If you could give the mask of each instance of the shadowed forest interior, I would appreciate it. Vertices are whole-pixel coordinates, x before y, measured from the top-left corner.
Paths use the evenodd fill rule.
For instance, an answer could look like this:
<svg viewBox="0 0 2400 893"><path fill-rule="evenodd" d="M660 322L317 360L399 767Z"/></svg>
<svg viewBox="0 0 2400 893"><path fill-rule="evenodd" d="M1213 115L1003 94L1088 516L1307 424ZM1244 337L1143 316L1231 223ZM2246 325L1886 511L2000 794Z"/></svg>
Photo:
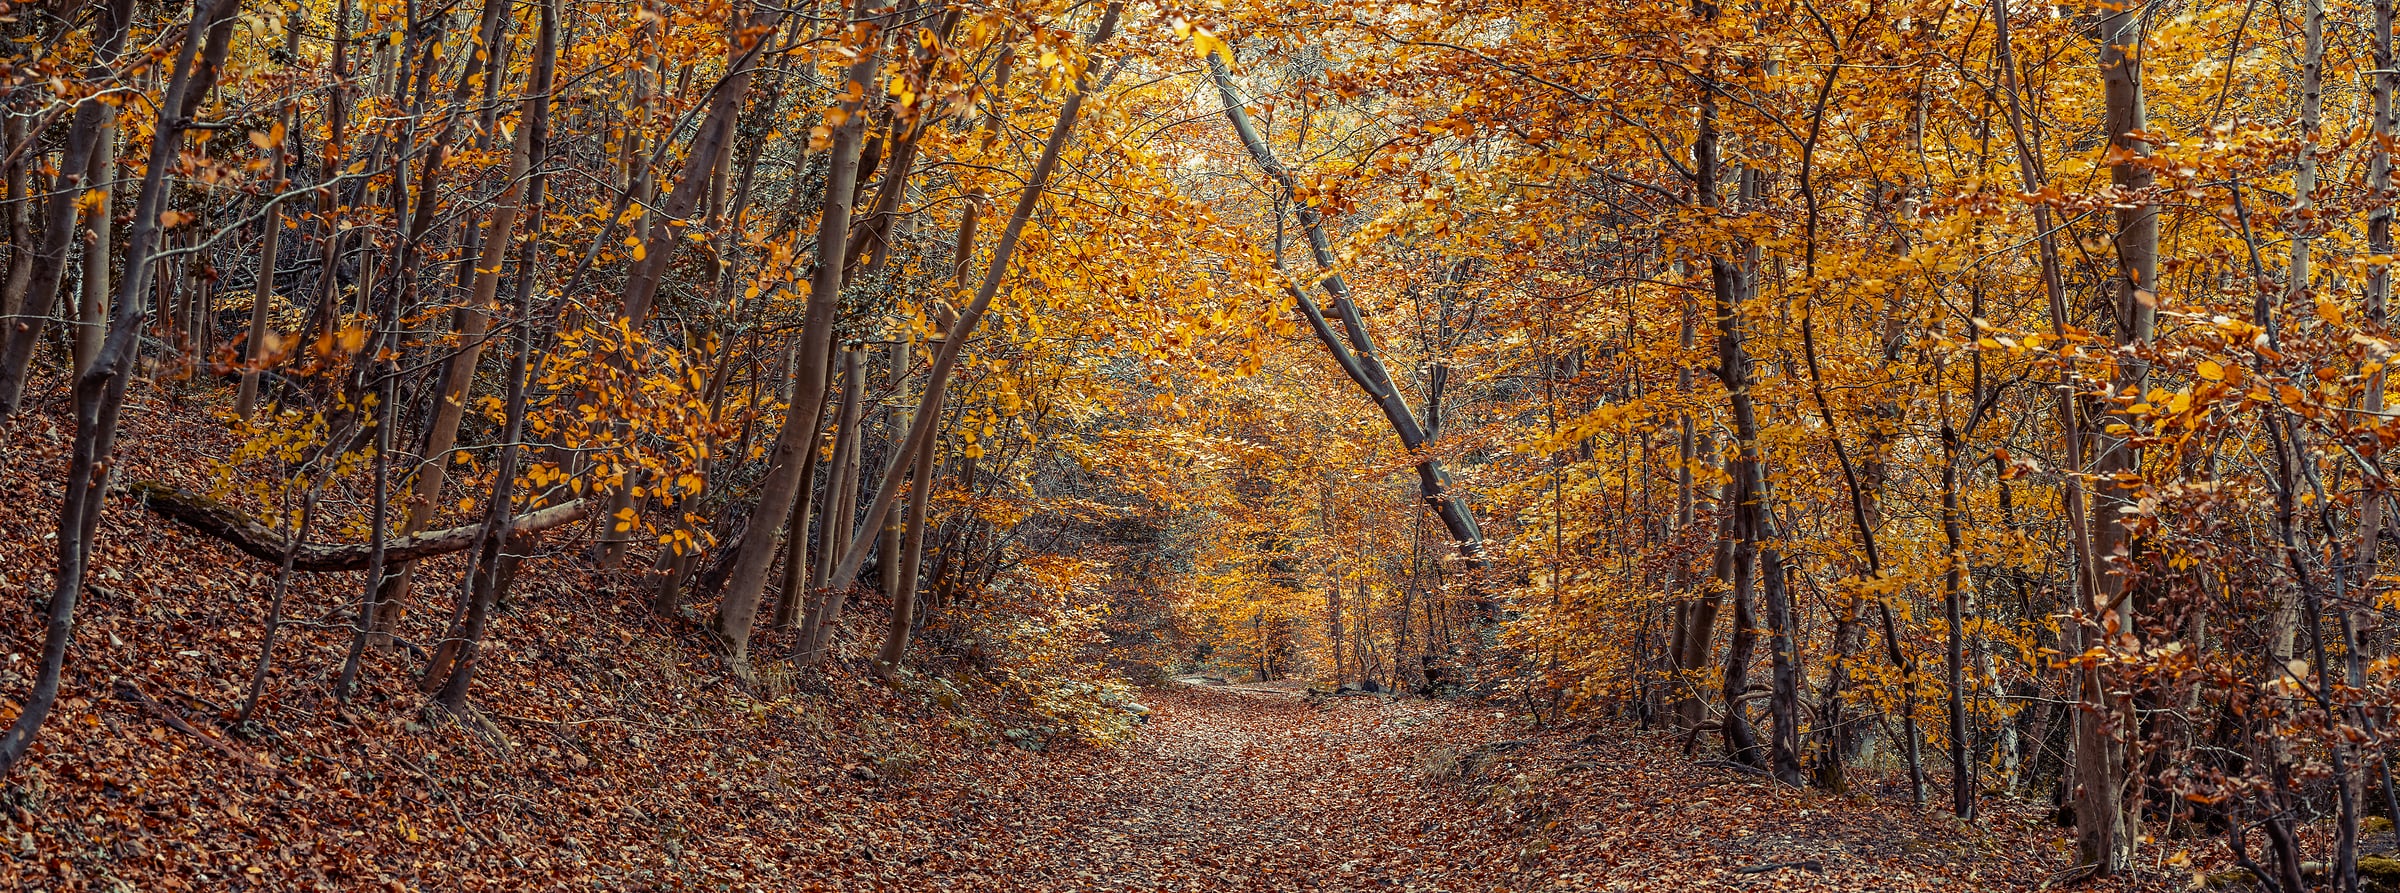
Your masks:
<svg viewBox="0 0 2400 893"><path fill-rule="evenodd" d="M2393 0L1756 0L1203 0L52 0L0 6L0 864L0 886L50 890L251 889L2168 889L2400 891L2392 731L2400 695L2389 443L2400 84Z"/></svg>

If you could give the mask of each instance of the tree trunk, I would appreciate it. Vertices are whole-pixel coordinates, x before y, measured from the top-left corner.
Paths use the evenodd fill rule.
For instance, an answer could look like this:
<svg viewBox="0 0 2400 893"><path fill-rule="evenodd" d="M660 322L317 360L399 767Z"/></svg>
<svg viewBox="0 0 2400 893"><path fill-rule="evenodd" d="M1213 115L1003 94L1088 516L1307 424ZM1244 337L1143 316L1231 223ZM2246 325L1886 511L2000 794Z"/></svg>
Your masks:
<svg viewBox="0 0 2400 893"><path fill-rule="evenodd" d="M861 425L864 367L859 349L846 348L841 351L843 391L836 420L837 433L823 510L819 523L820 546L814 578L821 586L833 571L834 544L850 542L856 512L860 474ZM848 596L847 587L827 588L814 603L801 624L796 655L802 663L813 663L821 657L833 626L838 624Z"/></svg>
<svg viewBox="0 0 2400 893"><path fill-rule="evenodd" d="M1943 452L1942 483L1942 524L1945 540L1944 608L1947 631L1945 662L1946 669L1949 754L1953 769L1953 811L1959 819L1972 819L1976 813L1975 768L1967 743L1968 725L1965 711L1963 665L1963 603L1968 587L1968 557L1963 540L1959 471L1960 436L1952 424L1948 390L1940 379L1941 365L1937 359L1935 389L1939 392L1940 436Z"/></svg>
<svg viewBox="0 0 2400 893"><path fill-rule="evenodd" d="M930 489L933 465L933 445L939 430L938 426L926 428L922 441L913 450L913 469L909 487L906 532L898 562L900 568L892 591L893 609L885 640L876 662L887 669L896 669L904 656L916 615L917 594L928 510L932 495ZM937 399L927 404L925 409L938 419L942 402Z"/></svg>
<svg viewBox="0 0 2400 893"><path fill-rule="evenodd" d="M2136 732L2138 722L2128 696L2117 693L2098 664L2083 667L2076 718L2075 778L2079 862L2095 876L2110 876L2130 870L2139 829L2139 804L2129 798L2128 738ZM2111 296L2115 341L2120 348L2111 392L2140 394L2146 385L2148 368L2142 353L2151 341L2157 302L2158 208L2143 202L2117 211L2114 243L2117 265ZM2149 156L2149 142L2133 135L2147 126L2139 48L2144 4L2100 7L2100 64L2108 134L2113 150L2131 159ZM2098 482L2094 552L2101 557L2129 554L2139 546L2116 519L2137 493L2122 478L2139 474L2140 449L2122 436L2105 433L2110 426L2141 423L2114 410L2101 426L2094 472ZM2118 558L2100 569L2099 584L2085 610L2084 647L2128 647L2134 640L2134 604L2127 567ZM2138 195L2151 187L2154 176L2147 167L2127 161L2110 165L2112 184Z"/></svg>
<svg viewBox="0 0 2400 893"><path fill-rule="evenodd" d="M276 290L276 266L283 220L283 203L277 202L269 206L263 225L249 331L244 340L244 360L236 400L236 415L246 422L251 418L257 400L261 367L269 356L271 312ZM295 120L294 103L287 101L277 119L266 150L271 154L269 181L273 190L287 189L286 159L290 154L284 140L296 137L290 130ZM286 22L285 54L296 58L300 32L297 21Z"/></svg>
<svg viewBox="0 0 2400 893"><path fill-rule="evenodd" d="M106 177L106 171L93 172L89 166L114 111L95 97L77 103L49 200L45 202L40 246L32 258L29 285L0 316L0 421L5 421L20 408L33 352L56 305L80 195L96 177ZM133 23L133 0L114 0L108 5L88 76L96 80L107 78ZM187 43L201 34L196 26L185 35ZM138 257L128 252L128 265Z"/></svg>
<svg viewBox="0 0 2400 893"><path fill-rule="evenodd" d="M1225 113L1254 162L1275 181L1308 235L1312 253L1322 277L1319 283L1329 297L1349 343L1336 336L1324 315L1304 289L1286 283L1287 290L1344 373L1379 407L1406 450L1414 454L1427 448L1430 437L1394 385L1343 277L1335 271L1336 261L1318 210L1299 196L1297 177L1277 160L1268 141L1253 127L1222 56L1212 51L1207 61ZM1427 457L1416 463L1421 498L1442 519L1461 555L1477 568L1484 564L1482 534L1464 497L1452 492L1450 478L1439 459Z"/></svg>
<svg viewBox="0 0 2400 893"><path fill-rule="evenodd" d="M181 149L185 133L213 85L231 40L239 0L196 0L167 91L126 249L127 260L109 336L91 370L78 379L75 391L76 424L65 496L57 522L58 563L47 611L44 644L33 690L0 740L0 778L22 760L57 699L66 655L74 630L74 617L105 499L107 475L127 383L138 346L139 325L150 283L148 277L160 233L159 219L169 195L165 176ZM130 0L119 0L111 9L116 21L104 43L112 55L130 22ZM69 144L87 158L97 128L78 127L84 138ZM59 201L71 216L72 202L63 198ZM52 217L63 233L69 222ZM78 108L78 123L86 119Z"/></svg>
<svg viewBox="0 0 2400 893"><path fill-rule="evenodd" d="M800 451L813 448L816 437L811 423L824 403L826 361L831 355L852 208L846 198L855 191L870 95L877 90L882 47L894 11L871 0L854 0L851 14L864 42L842 81L855 96L837 107L838 118L832 121L831 160L817 238L817 252L797 363L795 398L789 405L785 424L770 454L770 465L754 517L769 519L786 516L803 481L800 477L806 463ZM762 535L744 538L712 629L732 658L744 661L761 594L776 548L775 537Z"/></svg>
<svg viewBox="0 0 2400 893"><path fill-rule="evenodd" d="M113 206L117 140L114 108L104 111L104 119L91 161L86 168L90 179L97 182L98 202L87 216L90 235L85 249L80 298L76 301L75 334L72 342L73 371L78 376L87 371L98 354L107 332L108 305L111 288L111 265L113 250ZM11 293L22 293L16 282L11 280Z"/></svg>
<svg viewBox="0 0 2400 893"><path fill-rule="evenodd" d="M993 258L975 298L948 329L930 370L907 443L923 445L932 443L925 432L938 421L927 409L942 398L943 389L969 337L989 307L1006 275L1009 263L1019 239L1052 174L1084 104L1099 82L1087 65L1077 78L1075 91L1065 101L1008 222L994 248ZM907 469L906 456L891 463L862 527L872 532L883 522L900 490L898 477ZM863 537L848 545L827 588L844 589L851 585L871 543ZM1104 42L1114 33L1123 4L1113 1L1105 10L1087 47Z"/></svg>

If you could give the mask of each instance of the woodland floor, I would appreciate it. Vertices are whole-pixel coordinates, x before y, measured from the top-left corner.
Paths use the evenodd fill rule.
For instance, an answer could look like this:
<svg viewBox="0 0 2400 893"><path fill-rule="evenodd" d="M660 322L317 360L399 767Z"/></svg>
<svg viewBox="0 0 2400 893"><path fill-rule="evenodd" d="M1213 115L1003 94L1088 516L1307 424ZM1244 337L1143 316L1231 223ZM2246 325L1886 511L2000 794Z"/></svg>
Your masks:
<svg viewBox="0 0 2400 893"><path fill-rule="evenodd" d="M1081 751L1029 766L1031 774L1010 779L1045 796L974 802L998 834L999 859L928 860L925 881L1032 890L1994 890L2038 888L2067 863L2062 839L2023 811L1975 828L1921 816L1865 796L1841 798L1785 789L1756 778L1690 764L1671 735L1548 731L1512 738L1502 718L1462 705L1355 697L1313 704L1254 686L1160 692L1157 717L1136 743L1119 751ZM2154 876L2167 889L2184 887L2192 875Z"/></svg>
<svg viewBox="0 0 2400 893"><path fill-rule="evenodd" d="M1594 728L1530 730L1487 705L1364 696L1311 703L1278 686L1152 688L1153 719L1129 745L1018 748L1005 733L1027 724L1000 676L947 657L939 627L928 629L922 675L888 688L852 670L882 620L866 605L826 673L766 672L763 693L731 684L691 621L661 621L570 561L533 560L496 630L468 723L429 715L414 688L415 656L371 653L362 691L345 706L327 697L358 594L355 573L298 576L258 724L231 723L255 655L272 570L117 498L109 508L63 699L26 765L0 783L0 890L1259 890L2012 890L2037 888L2066 865L2063 835L2033 807L1999 802L1972 827L1908 810L1899 786L1866 779L1847 797L1780 788L1762 779L1693 763L1669 733ZM1 428L0 722L13 717L40 645L37 590L46 589L67 422L55 404ZM206 461L230 448L204 411L145 394L130 406L117 480L159 479L204 490ZM428 584L409 635L430 635L447 613L449 586ZM2157 889L2183 888L2192 875L2169 867L2148 875Z"/></svg>

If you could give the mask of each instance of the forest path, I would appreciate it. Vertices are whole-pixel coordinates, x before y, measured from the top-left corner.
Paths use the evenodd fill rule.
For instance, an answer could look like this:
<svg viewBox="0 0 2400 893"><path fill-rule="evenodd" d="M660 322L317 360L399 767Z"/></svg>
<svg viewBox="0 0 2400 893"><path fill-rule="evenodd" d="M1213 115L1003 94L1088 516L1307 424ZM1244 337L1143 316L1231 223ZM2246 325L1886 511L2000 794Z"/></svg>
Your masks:
<svg viewBox="0 0 2400 893"><path fill-rule="evenodd" d="M1178 687L1157 693L1153 720L1127 748L1063 753L1027 766L1036 777L1002 780L977 806L987 810L994 839L973 845L986 851L955 867L930 859L924 867L946 880L1016 889L1081 890L1483 890L1484 884L1455 883L1461 865L1437 831L1450 830L1437 816L1456 814L1455 795L1426 783L1420 768L1445 711L1436 705L1347 700L1321 708L1277 691Z"/></svg>
<svg viewBox="0 0 2400 893"><path fill-rule="evenodd" d="M1976 828L1908 811L1892 790L1839 798L1694 764L1680 754L1679 735L1553 732L1522 738L1487 707L1409 699L1341 698L1314 704L1276 687L1175 685L1154 692L1154 720L1126 747L1076 749L1010 761L989 777L942 781L953 793L945 823L955 836L905 873L907 889L1066 891L1647 891L1651 890L1920 891L2036 889L2063 863L2055 830L2020 812Z"/></svg>

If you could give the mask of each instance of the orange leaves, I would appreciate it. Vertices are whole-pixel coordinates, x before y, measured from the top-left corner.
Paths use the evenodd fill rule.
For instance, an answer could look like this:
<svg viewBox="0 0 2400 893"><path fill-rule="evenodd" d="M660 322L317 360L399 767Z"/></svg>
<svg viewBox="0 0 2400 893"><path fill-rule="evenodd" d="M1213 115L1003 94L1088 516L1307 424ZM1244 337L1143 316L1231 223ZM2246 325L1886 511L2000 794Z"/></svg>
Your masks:
<svg viewBox="0 0 2400 893"><path fill-rule="evenodd" d="M276 121L269 131L252 131L248 133L249 142L257 149L263 152L270 152L281 148L284 143L286 126L282 121Z"/></svg>

